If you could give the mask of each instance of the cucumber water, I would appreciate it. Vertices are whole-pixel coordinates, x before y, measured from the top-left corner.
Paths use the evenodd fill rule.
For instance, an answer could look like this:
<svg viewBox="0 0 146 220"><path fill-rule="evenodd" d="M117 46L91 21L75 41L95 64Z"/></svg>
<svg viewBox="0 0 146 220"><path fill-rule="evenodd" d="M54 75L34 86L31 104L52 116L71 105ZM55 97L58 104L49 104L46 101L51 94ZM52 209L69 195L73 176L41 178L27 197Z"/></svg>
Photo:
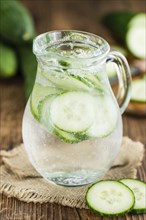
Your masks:
<svg viewBox="0 0 146 220"><path fill-rule="evenodd" d="M85 38L81 41L82 35L80 34L76 37L74 34L65 36L65 41L58 43L57 38L64 36L65 32L62 35L58 34L52 43L53 34L48 39L48 35L43 35L39 37L44 40L37 46L43 46L42 53L38 58L38 66L35 84L24 114L23 123L23 137L29 157L33 165L40 174L46 179L60 185L73 186L89 184L102 177L107 172L119 150L122 138L122 126L121 117L118 105L108 82L105 68L97 62L98 58L96 57L103 52L97 49L96 42L94 45ZM72 41L67 41L70 36ZM95 54L94 63L92 60Z"/></svg>

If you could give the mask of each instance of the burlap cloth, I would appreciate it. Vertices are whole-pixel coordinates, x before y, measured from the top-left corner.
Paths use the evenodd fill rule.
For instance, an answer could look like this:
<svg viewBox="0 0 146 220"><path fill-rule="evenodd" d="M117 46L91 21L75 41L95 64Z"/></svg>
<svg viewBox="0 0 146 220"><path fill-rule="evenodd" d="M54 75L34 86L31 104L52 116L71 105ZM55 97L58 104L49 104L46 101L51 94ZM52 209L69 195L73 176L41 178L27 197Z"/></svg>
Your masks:
<svg viewBox="0 0 146 220"><path fill-rule="evenodd" d="M55 202L66 206L82 208L87 208L85 201L85 194L89 186L75 187L68 187L58 186L48 182L39 175L32 166L29 161L24 148L23 143L17 147L10 151L1 151L0 153L2 160L1 171L0 176L1 180L0 184L1 192L9 197L15 197L20 200L27 202L42 203L50 202L51 203ZM104 178L105 179L111 179L132 178L136 178L136 171L137 167L141 165L144 153L144 146L139 142L134 142L125 136L123 139L121 148L112 168L108 172Z"/></svg>

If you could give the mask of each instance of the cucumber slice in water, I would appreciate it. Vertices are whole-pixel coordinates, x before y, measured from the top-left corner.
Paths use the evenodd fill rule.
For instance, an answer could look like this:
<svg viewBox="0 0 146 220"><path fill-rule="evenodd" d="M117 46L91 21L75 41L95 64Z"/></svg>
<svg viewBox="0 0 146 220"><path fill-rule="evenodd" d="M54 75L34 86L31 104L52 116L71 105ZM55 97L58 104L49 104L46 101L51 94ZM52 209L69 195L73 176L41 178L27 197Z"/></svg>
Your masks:
<svg viewBox="0 0 146 220"><path fill-rule="evenodd" d="M55 127L52 122L50 118L50 108L51 104L53 101L57 96L55 95L51 95L47 97L44 100L39 103L38 109L40 117L39 120L42 125L50 132L57 136L62 140L66 142L73 143L78 143L80 140L72 134L61 130Z"/></svg>
<svg viewBox="0 0 146 220"><path fill-rule="evenodd" d="M146 43L145 38L146 40L146 33L145 29L146 23L146 15L145 13L141 13L139 14L138 14L132 18L128 25L128 30L126 36L126 43L129 50L135 57L145 59L146 57L146 50L145 52Z"/></svg>
<svg viewBox="0 0 146 220"><path fill-rule="evenodd" d="M79 76L71 75L64 74L60 72L59 71L57 75L57 70L55 74L47 74L46 72L42 71L42 75L56 86L59 88L66 90L81 90L88 91L92 89L91 86L91 84L85 79Z"/></svg>
<svg viewBox="0 0 146 220"><path fill-rule="evenodd" d="M146 32L144 27L142 26L134 26L128 30L126 37L126 43L129 50L134 56L138 58L145 59L146 57L146 53L145 49L146 45L145 41L146 37Z"/></svg>
<svg viewBox="0 0 146 220"><path fill-rule="evenodd" d="M122 183L117 181L111 180L106 180L104 181L100 181L94 184L90 187L89 188L86 194L86 198L87 204L88 205L90 209L99 214L102 216L118 216L123 215L127 213L133 209L135 201L135 198L133 193L131 189Z"/></svg>
<svg viewBox="0 0 146 220"><path fill-rule="evenodd" d="M146 103L146 77L141 78L143 79L138 79L133 81L132 84L132 90L131 101L137 102Z"/></svg>
<svg viewBox="0 0 146 220"><path fill-rule="evenodd" d="M103 84L99 78L98 77L98 76L91 74L89 74L85 76L85 80L86 79L93 84L95 88L99 90L101 93L103 90Z"/></svg>
<svg viewBox="0 0 146 220"><path fill-rule="evenodd" d="M94 109L95 113L94 122L93 122L91 127L88 129L87 134L90 137L95 138L100 137L104 137L108 135L113 131L116 126L118 115L118 111L115 103L111 96L107 94L103 94L105 95L99 95L96 99L95 97Z"/></svg>
<svg viewBox="0 0 146 220"><path fill-rule="evenodd" d="M67 92L55 98L51 105L50 109L50 113L51 119L54 125L60 129L65 131L74 133L75 132L81 132L85 131L92 125L94 118L94 97L88 93L84 92Z"/></svg>
<svg viewBox="0 0 146 220"><path fill-rule="evenodd" d="M62 91L54 87L44 86L40 85L42 84L36 83L34 86L30 100L30 108L33 115L36 119L39 119L39 113L38 106L40 102L44 99L45 99L46 96L56 94L62 93L60 92Z"/></svg>
<svg viewBox="0 0 146 220"><path fill-rule="evenodd" d="M81 141L79 138L75 137L75 135L68 132L63 131L59 129L55 128L53 131L53 133L57 136L62 140L65 142L70 143L77 143Z"/></svg>
<svg viewBox="0 0 146 220"><path fill-rule="evenodd" d="M135 204L133 210L133 212L138 213L146 213L146 183L142 181L134 179L122 179L121 182L128 186L133 192L135 196Z"/></svg>

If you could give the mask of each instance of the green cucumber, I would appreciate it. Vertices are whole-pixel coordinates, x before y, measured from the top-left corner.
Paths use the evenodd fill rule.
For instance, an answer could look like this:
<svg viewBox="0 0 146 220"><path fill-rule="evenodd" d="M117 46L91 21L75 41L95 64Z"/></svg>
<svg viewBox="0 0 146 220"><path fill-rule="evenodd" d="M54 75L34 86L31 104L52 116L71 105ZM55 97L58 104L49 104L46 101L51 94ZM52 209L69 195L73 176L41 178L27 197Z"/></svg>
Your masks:
<svg viewBox="0 0 146 220"><path fill-rule="evenodd" d="M110 180L103 180L105 181L100 181L94 184L88 188L86 195L86 201L89 208L98 214L102 216L120 216L125 214L129 212L133 209L135 202L135 198L133 193L131 189L122 183L118 181Z"/></svg>
<svg viewBox="0 0 146 220"><path fill-rule="evenodd" d="M27 9L21 4L21 2L14 0L1 0L0 5L0 36L6 40L15 44L19 44L23 42L29 41L33 39L35 35L35 33L33 21L31 16Z"/></svg>
<svg viewBox="0 0 146 220"><path fill-rule="evenodd" d="M50 95L58 94L62 91L54 87L44 86L40 85L42 84L36 83L35 83L31 96L30 101L30 105L31 111L34 117L38 120L40 116L39 111L39 107L38 107L40 102Z"/></svg>
<svg viewBox="0 0 146 220"><path fill-rule="evenodd" d="M14 50L12 48L0 43L0 78L8 78L14 76L16 73L18 64L17 63L17 59L16 54Z"/></svg>
<svg viewBox="0 0 146 220"><path fill-rule="evenodd" d="M54 128L51 121L50 116L50 107L53 101L57 96L56 94L52 95L49 95L43 99L43 100L39 102L38 109L39 120L41 124L43 124L47 129L48 130L52 133L54 129Z"/></svg>
<svg viewBox="0 0 146 220"><path fill-rule="evenodd" d="M80 139L75 136L75 135L68 132L63 131L57 128L55 128L54 127L53 134L57 136L63 141L69 143L77 143L81 141Z"/></svg>
<svg viewBox="0 0 146 220"><path fill-rule="evenodd" d="M146 33L145 26L134 26L130 28L129 29L126 36L126 40L127 46L130 52L136 57L141 59L145 59L146 57L146 52L145 48L146 44L145 41L146 43ZM146 21L146 18L145 19Z"/></svg>
<svg viewBox="0 0 146 220"><path fill-rule="evenodd" d="M94 100L93 96L86 92L67 92L61 95L60 95L56 98L54 100L51 105L50 110L50 116L53 124L61 130L74 133L74 132L77 133L86 131L93 123L94 119Z"/></svg>
<svg viewBox="0 0 146 220"><path fill-rule="evenodd" d="M68 132L63 131L56 127L54 125L51 120L50 113L50 108L53 101L57 96L58 95L50 95L46 97L46 98L39 102L38 108L39 114L39 120L40 122L48 131L57 136L62 140L65 142L70 143L78 143L80 141L79 138L75 137L74 134L72 134Z"/></svg>
<svg viewBox="0 0 146 220"><path fill-rule="evenodd" d="M146 14L144 13L138 13L127 11L121 11L117 12L114 12L110 13L105 16L104 15L103 21L106 26L112 33L117 39L125 43L131 54L138 58L144 59L145 57L146 59L145 46L145 37L146 39L145 32L145 26Z"/></svg>
<svg viewBox="0 0 146 220"><path fill-rule="evenodd" d="M85 76L85 79L87 79L89 83L90 81L98 91L103 92L103 83L102 82L97 75L89 74Z"/></svg>
<svg viewBox="0 0 146 220"><path fill-rule="evenodd" d="M60 72L57 73L57 70L55 74L49 73L44 72L46 71L42 71L42 75L52 83L56 86L62 89L67 90L83 90L88 91L92 89L91 87L92 87L91 83L89 82L85 79L79 76L71 75L64 73Z"/></svg>
<svg viewBox="0 0 146 220"><path fill-rule="evenodd" d="M146 183L142 181L135 179L124 179L120 180L120 181L129 187L133 192L135 196L135 204L132 211L133 212L138 213L136 214L142 213L146 213Z"/></svg>
<svg viewBox="0 0 146 220"><path fill-rule="evenodd" d="M95 114L94 119L94 121L91 126L86 133L90 138L98 138L107 136L112 133L116 126L118 116L117 113L117 108L115 103L111 96L107 94L103 94L99 95L95 98L94 107Z"/></svg>
<svg viewBox="0 0 146 220"><path fill-rule="evenodd" d="M134 102L146 103L146 77L144 77L140 79L133 80L132 85L132 90L131 101Z"/></svg>

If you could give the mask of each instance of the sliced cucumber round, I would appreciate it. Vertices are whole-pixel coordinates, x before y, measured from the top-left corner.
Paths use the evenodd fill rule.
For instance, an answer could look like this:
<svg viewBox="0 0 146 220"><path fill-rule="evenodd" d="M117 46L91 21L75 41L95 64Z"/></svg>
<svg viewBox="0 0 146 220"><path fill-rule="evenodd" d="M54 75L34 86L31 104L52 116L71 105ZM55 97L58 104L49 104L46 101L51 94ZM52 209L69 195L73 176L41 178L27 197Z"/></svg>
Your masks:
<svg viewBox="0 0 146 220"><path fill-rule="evenodd" d="M127 46L129 50L134 56L138 58L145 59L146 57L146 50L145 52L146 43L145 38L146 40L146 33L145 29L146 21L146 15L145 13L141 13L139 14L138 14L132 18L128 25L128 31L126 35L126 40Z"/></svg>
<svg viewBox="0 0 146 220"><path fill-rule="evenodd" d="M133 192L135 196L135 204L133 208L133 212L138 213L146 213L146 183L142 181L134 179L122 179L121 182L128 186Z"/></svg>
<svg viewBox="0 0 146 220"><path fill-rule="evenodd" d="M66 132L56 128L54 128L53 133L53 134L57 136L62 140L65 142L70 143L77 143L81 141L80 139L75 136L75 135L68 132Z"/></svg>
<svg viewBox="0 0 146 220"><path fill-rule="evenodd" d="M94 116L94 97L88 93L84 92L68 92L61 95L57 96L52 103L50 109L50 114L51 120L54 125L60 129L65 131L74 133L75 132L81 132L85 131L93 124Z"/></svg>
<svg viewBox="0 0 146 220"><path fill-rule="evenodd" d="M129 50L134 56L138 58L145 59L146 57L146 53L145 48L146 44L145 41L146 37L145 28L142 26L133 26L133 27L129 29L126 36L126 40L127 46Z"/></svg>
<svg viewBox="0 0 146 220"><path fill-rule="evenodd" d="M140 102L145 103L146 101L146 79L144 76L142 79L138 79L133 81L132 84L132 90L131 101Z"/></svg>
<svg viewBox="0 0 146 220"><path fill-rule="evenodd" d="M103 92L103 87L104 85L103 84L97 75L91 74L87 74L85 77L86 80L87 78L88 82L91 82L94 86L95 88L101 92Z"/></svg>
<svg viewBox="0 0 146 220"><path fill-rule="evenodd" d="M94 109L95 113L94 122L93 122L91 127L88 129L87 134L90 137L95 138L104 137L110 134L115 129L117 121L118 115L118 111L115 103L111 96L107 94L103 94L105 95L100 95L95 98Z"/></svg>
<svg viewBox="0 0 146 220"><path fill-rule="evenodd" d="M35 83L31 96L30 101L30 108L33 115L36 119L39 119L40 115L39 114L38 106L41 101L47 96L55 94L58 94L62 92L61 90L54 87L46 86L42 86L41 84L37 83Z"/></svg>
<svg viewBox="0 0 146 220"><path fill-rule="evenodd" d="M106 180L104 181L100 181L94 184L90 187L89 188L86 194L86 198L87 204L88 205L90 209L99 214L102 216L118 216L123 215L127 213L133 209L135 202L135 198L133 193L131 189L122 183L117 181L111 180Z"/></svg>
<svg viewBox="0 0 146 220"><path fill-rule="evenodd" d="M51 82L56 86L59 88L66 90L81 90L88 91L92 89L92 87L91 83L90 83L85 79L79 76L72 75L66 74L59 72L56 71L55 74L49 73L45 73L47 72L42 71L43 76Z"/></svg>
<svg viewBox="0 0 146 220"><path fill-rule="evenodd" d="M56 95L50 95L44 99L39 103L38 107L39 117L40 115L39 120L40 122L48 131L57 136L62 140L66 142L73 143L77 143L81 140L80 139L76 137L72 134L61 130L55 127L52 122L50 118L50 108L52 101L58 96Z"/></svg>
<svg viewBox="0 0 146 220"><path fill-rule="evenodd" d="M138 14L134 16L131 20L128 25L129 29L131 27L135 27L133 26L138 27L140 26L145 27L146 23L146 14L144 13L138 13Z"/></svg>

